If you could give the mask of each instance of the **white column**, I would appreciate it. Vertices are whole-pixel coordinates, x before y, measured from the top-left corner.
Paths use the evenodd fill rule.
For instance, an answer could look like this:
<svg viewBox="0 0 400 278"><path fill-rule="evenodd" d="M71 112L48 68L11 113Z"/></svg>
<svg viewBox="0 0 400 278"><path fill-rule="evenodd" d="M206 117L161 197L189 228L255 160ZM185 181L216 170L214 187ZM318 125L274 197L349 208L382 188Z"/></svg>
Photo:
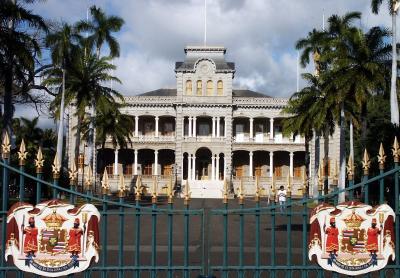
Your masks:
<svg viewBox="0 0 400 278"><path fill-rule="evenodd" d="M193 180L196 180L196 158L194 154L192 158L193 159L192 164L192 176Z"/></svg>
<svg viewBox="0 0 400 278"><path fill-rule="evenodd" d="M154 168L153 173L154 175L158 175L158 150L155 150L154 155L155 155L154 162Z"/></svg>
<svg viewBox="0 0 400 278"><path fill-rule="evenodd" d="M189 124L188 133L188 137L192 137L192 117L190 117L188 118Z"/></svg>
<svg viewBox="0 0 400 278"><path fill-rule="evenodd" d="M155 118L155 137L158 137L159 135L159 118L157 115Z"/></svg>
<svg viewBox="0 0 400 278"><path fill-rule="evenodd" d="M270 118L270 140L273 140L274 138L274 118Z"/></svg>
<svg viewBox="0 0 400 278"><path fill-rule="evenodd" d="M253 175L253 153L251 150L249 153L249 176L252 177Z"/></svg>
<svg viewBox="0 0 400 278"><path fill-rule="evenodd" d="M215 137L215 117L212 117L212 137Z"/></svg>
<svg viewBox="0 0 400 278"><path fill-rule="evenodd" d="M139 116L135 116L135 137L138 137L139 135L138 129L139 121Z"/></svg>
<svg viewBox="0 0 400 278"><path fill-rule="evenodd" d="M195 117L193 117L193 137L196 137L197 135L196 129L197 123L196 124L197 118Z"/></svg>
<svg viewBox="0 0 400 278"><path fill-rule="evenodd" d="M192 163L191 163L192 161L191 154L188 154L188 163L187 174L187 178L188 180L192 180L191 175L192 171L191 170Z"/></svg>
<svg viewBox="0 0 400 278"><path fill-rule="evenodd" d="M211 174L212 172L211 176L211 180L215 180L215 157L213 153L211 158L212 160Z"/></svg>
<svg viewBox="0 0 400 278"><path fill-rule="evenodd" d="M217 117L217 137L220 137L220 117Z"/></svg>
<svg viewBox="0 0 400 278"><path fill-rule="evenodd" d="M224 161L223 168L224 166L223 173L223 178L225 181L227 173L226 172L226 158L224 155Z"/></svg>
<svg viewBox="0 0 400 278"><path fill-rule="evenodd" d="M182 137L184 137L185 123L185 117L183 117L182 120Z"/></svg>
<svg viewBox="0 0 400 278"><path fill-rule="evenodd" d="M225 139L227 135L227 124L226 117L224 117L224 135Z"/></svg>
<svg viewBox="0 0 400 278"><path fill-rule="evenodd" d="M253 120L255 119L251 118L249 119L250 127L250 141L254 140L253 139Z"/></svg>
<svg viewBox="0 0 400 278"><path fill-rule="evenodd" d="M290 173L289 171L290 177L293 177L293 159L294 155L293 152L290 152L289 157L290 155Z"/></svg>
<svg viewBox="0 0 400 278"><path fill-rule="evenodd" d="M219 172L219 156L217 153L216 158L216 176L215 174L216 180L219 180L220 177Z"/></svg>
<svg viewBox="0 0 400 278"><path fill-rule="evenodd" d="M269 156L270 158L270 177L273 177L273 166L274 168L273 163L273 152L271 151Z"/></svg>
<svg viewBox="0 0 400 278"><path fill-rule="evenodd" d="M114 152L114 175L118 175L118 149L116 148Z"/></svg>
<svg viewBox="0 0 400 278"><path fill-rule="evenodd" d="M135 149L134 152L134 175L137 175L138 157L138 150Z"/></svg>

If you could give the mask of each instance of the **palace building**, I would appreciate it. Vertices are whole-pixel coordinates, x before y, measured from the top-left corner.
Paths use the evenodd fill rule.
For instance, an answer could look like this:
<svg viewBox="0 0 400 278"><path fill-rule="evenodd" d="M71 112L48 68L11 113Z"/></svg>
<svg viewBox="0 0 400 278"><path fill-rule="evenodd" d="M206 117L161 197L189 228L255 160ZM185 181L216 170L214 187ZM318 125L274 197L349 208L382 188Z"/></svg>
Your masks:
<svg viewBox="0 0 400 278"><path fill-rule="evenodd" d="M176 89L160 89L124 98L129 105L123 112L134 117L134 134L128 148L120 148L108 142L105 147L97 150L96 172L99 178L106 168L109 175L113 192L117 191L118 175L124 175L126 183L133 184L137 176L141 176L143 185L150 188L156 175L160 194L162 194L167 183L172 179L179 185L185 186L187 180L193 197L221 198L225 179L235 192L241 182L246 195L254 195L256 188L256 179L264 189L265 195L271 194L271 185L286 187L290 176L292 196L301 195L305 169L305 146L304 138L297 136L284 136L282 130L283 109L287 103L288 98L277 98L255 91L233 88L232 83L235 76L235 64L225 60L226 49L222 47L200 46L187 46L185 50L185 60L175 63ZM72 127L76 124L76 118L70 118L69 147L69 157L72 159L75 141ZM320 159L314 155L315 146L311 143L311 179L315 181L315 160ZM333 136L329 143L334 157L338 157L337 143L339 136ZM333 164L329 163L329 176L333 175Z"/></svg>

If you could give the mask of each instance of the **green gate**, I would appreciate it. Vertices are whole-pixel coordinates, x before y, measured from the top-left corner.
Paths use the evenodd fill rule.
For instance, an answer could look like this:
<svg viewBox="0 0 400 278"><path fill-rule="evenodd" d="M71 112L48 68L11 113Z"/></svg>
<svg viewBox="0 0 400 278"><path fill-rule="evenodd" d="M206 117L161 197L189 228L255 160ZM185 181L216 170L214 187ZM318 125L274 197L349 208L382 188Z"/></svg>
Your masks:
<svg viewBox="0 0 400 278"><path fill-rule="evenodd" d="M10 183L10 176L14 177L18 184L17 201L43 202L45 190L54 198L62 196L73 204L89 202L97 206L101 214L100 227L100 260L83 273L73 275L77 277L197 277L201 276L234 277L339 277L339 274L326 272L316 264L308 261L308 236L310 208L323 201L337 204L339 195L344 193L346 200L354 200L356 193L361 192L361 201L368 204L380 204L385 202L385 183L392 191L393 202L389 201L396 214L395 240L399 243L399 161L400 151L396 139L393 148L393 168L385 171L385 156L382 148L379 157L380 175L368 178L370 163L368 155L364 156L364 174L360 183L355 184L353 180L354 166L350 159L348 167L348 185L345 190L340 191L336 188L330 193L324 194L322 176L319 183L319 196L315 198L308 198L305 180L301 199L290 199L291 183L289 178L287 190L288 200L283 210L275 203L269 204L264 200L261 187L256 181L256 195L251 197L243 195L243 188L239 188L236 200L231 200L228 185L225 185L223 200L190 200L189 186L186 186L181 198L175 198L170 180L166 196L157 196L156 190L151 190L151 199L142 193L141 180L138 176L134 190L127 189L122 176L120 180L118 196L109 195L108 175L103 176L101 193L97 194L92 186L93 182L89 173L84 184L84 193L77 191L77 172L75 167L69 170L69 179L70 183L68 188L59 185L60 166L56 158L53 164L53 182L45 182L42 177L43 161L40 150L35 161L36 175L27 173L24 168L26 157L24 143L18 153L19 167L10 166L10 146L7 134L2 143L2 205L0 277L31 277L30 274L21 273L13 264L4 260L4 252L6 245L6 213L14 201L9 198L12 194ZM369 277L400 277L400 259L399 244L395 246L396 258L394 262L390 262L386 268ZM26 187L27 183L35 185L30 201L26 193Z"/></svg>

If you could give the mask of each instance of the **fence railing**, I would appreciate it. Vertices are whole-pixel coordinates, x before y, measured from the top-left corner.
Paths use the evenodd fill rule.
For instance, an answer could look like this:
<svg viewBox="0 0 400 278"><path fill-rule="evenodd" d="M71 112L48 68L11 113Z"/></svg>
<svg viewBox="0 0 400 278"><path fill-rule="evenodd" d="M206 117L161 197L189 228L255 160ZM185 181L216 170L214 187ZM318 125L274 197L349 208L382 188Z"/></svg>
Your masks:
<svg viewBox="0 0 400 278"><path fill-rule="evenodd" d="M348 165L348 176L347 187L340 190L334 184L332 192L324 194L322 181L319 185L319 196L314 198L308 198L307 181L303 185L302 198L293 200L290 180L286 187L288 195L287 202L281 206L275 203L276 197L268 204L258 183L253 197L246 196L240 185L236 192L236 200L231 199L229 184L224 185L223 200L199 200L195 201L190 199L190 184L185 185L182 199L176 199L173 190L172 182L168 183L165 197L158 196L156 185L148 188L151 199L143 198L143 186L140 177L136 183L133 192L128 192L124 179L120 179L118 185L118 195L109 195L109 183L102 182L102 194L98 195L92 191L92 181L90 177L85 178L84 192L77 192L77 172L74 166L69 171L69 184L60 184L60 166L56 158L53 164L53 182L43 180L43 157L40 150L35 160L36 174L30 174L25 171L26 152L23 146L18 153L19 167L10 165L10 150L9 139L5 137L2 146L2 160L0 166L2 170L1 243L0 277L11 277L16 273L20 278L23 274L9 262L5 261L3 254L6 247L6 220L7 212L13 202L32 201L37 204L47 199L59 197L61 192L73 204L89 202L97 206L101 214L100 227L100 260L98 264L94 264L81 275L85 277L195 277L201 276L232 277L332 277L316 264L308 260L308 241L310 208L321 202L338 203L340 199L351 200L357 199L368 204L378 204L387 203L395 210L395 249L396 259L384 269L378 272L379 277L400 277L399 189L399 162L400 150L396 139L392 150L393 168L385 170L385 155L382 148L379 155L379 175L369 177L370 163L368 155L364 156L362 181L358 183L354 183L354 165L350 158ZM18 200L11 200L9 190L10 178L17 179L19 188ZM25 184L35 184L33 200L27 200ZM271 183L272 193L276 195L275 183ZM103 182L108 179L104 175ZM389 193L385 193L389 187Z"/></svg>

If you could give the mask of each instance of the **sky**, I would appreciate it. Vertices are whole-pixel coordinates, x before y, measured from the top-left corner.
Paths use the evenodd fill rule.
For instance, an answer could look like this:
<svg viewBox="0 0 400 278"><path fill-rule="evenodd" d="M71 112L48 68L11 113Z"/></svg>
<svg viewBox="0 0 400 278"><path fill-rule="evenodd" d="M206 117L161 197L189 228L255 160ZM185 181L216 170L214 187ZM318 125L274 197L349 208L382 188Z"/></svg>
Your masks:
<svg viewBox="0 0 400 278"><path fill-rule="evenodd" d="M236 63L236 72L234 80L234 88L246 88L276 97L288 97L296 91L298 52L294 49L297 40L306 36L313 28L322 29L323 21L333 14L342 15L350 11L362 11L362 20L356 23L365 29L376 25L390 27L391 20L384 3L378 16L372 14L370 8L370 0L207 0L207 45L221 45L227 48L227 60ZM121 50L120 57L115 59L114 64L118 67L114 74L122 81L122 85L114 85L123 95L133 95L160 88L176 88L174 66L176 61L184 60L184 47L188 45L204 45L205 0L45 0L30 6L34 11L47 19L72 23L86 18L87 8L94 4L105 10L107 14L116 15L124 19L125 23L122 29L116 36L119 41ZM299 73L313 70L311 66L304 69L300 68ZM305 86L304 82L300 81L300 87Z"/></svg>

